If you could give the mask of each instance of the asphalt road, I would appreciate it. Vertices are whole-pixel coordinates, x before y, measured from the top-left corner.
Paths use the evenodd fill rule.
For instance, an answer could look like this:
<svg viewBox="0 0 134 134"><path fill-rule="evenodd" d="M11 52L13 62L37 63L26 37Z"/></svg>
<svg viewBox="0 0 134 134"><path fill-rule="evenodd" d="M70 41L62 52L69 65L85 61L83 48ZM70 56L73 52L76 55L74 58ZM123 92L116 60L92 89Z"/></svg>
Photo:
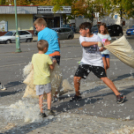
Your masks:
<svg viewBox="0 0 134 134"><path fill-rule="evenodd" d="M100 85L96 82L101 81L91 73L87 79L88 80L81 81L83 85L81 91L83 96L83 100L78 103L69 103L70 98L66 95L61 98L61 101L54 104L53 108L59 112L64 112L68 111L74 113L82 114L86 114L104 117L115 118L125 118L130 115L130 119L134 119L133 111L134 113L133 102L134 94L133 90L134 86L130 85L131 84L126 85L131 81L121 80L134 76L134 69L126 65L120 61L114 56L111 54L110 64L111 64L107 74L110 79L114 81L120 81L117 84L124 94L126 94L129 101L126 102L125 105L120 105L120 108L116 103L115 98L113 93L108 89L101 92L93 92L107 87L104 85ZM23 79L22 73L24 66L28 64L31 60L33 54L37 52L36 41L31 43L21 43L22 53L15 53L15 44L0 44L0 81L7 87L7 91L0 91L1 101L1 105L8 105L14 103L22 97L22 95L18 96L15 96L15 98L10 98L10 95L13 95L20 91L20 92L25 89L25 85L22 83ZM78 39L71 40L61 40L61 70L63 73L63 79L65 78L69 80L69 81L73 86L73 76L76 70L78 65L78 61L80 61L82 56L82 50L80 45ZM130 37L128 40L134 49L134 39ZM87 85L94 82L94 86ZM92 89L93 91L92 93L87 89ZM73 95L73 91L69 95L69 97Z"/></svg>
<svg viewBox="0 0 134 134"><path fill-rule="evenodd" d="M22 90L23 88L23 84L21 84L21 82L23 79L22 73L23 71L24 66L28 64L31 60L33 54L38 52L37 51L36 42L31 42L33 43L21 43L21 47L22 53L15 53L15 44L0 44L0 81L8 88L7 92L19 90L20 86ZM61 64L60 64L62 72L63 72L63 78L69 79L68 80L72 83L73 81L73 76L76 70L78 65L78 61L80 61L82 57L82 50L80 44L79 46L79 41L78 39L74 39L72 40L62 40L61 43ZM134 69L131 68L126 65L120 61L114 56L111 54L110 64L110 68L108 71L108 77L113 80L120 76L123 76L127 74L130 75L133 73L134 73ZM97 78L91 73L86 81L89 82L94 81L98 81L99 79ZM129 41L133 48L134 48L134 39L130 37L129 37L128 41Z"/></svg>

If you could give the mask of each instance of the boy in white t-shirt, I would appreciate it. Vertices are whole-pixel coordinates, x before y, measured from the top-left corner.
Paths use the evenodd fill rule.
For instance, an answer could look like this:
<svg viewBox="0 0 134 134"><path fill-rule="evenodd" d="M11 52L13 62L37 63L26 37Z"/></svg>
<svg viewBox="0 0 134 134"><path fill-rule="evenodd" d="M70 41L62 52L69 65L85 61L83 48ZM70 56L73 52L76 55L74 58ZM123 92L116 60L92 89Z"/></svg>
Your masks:
<svg viewBox="0 0 134 134"><path fill-rule="evenodd" d="M117 103L123 103L125 100L125 96L119 93L113 82L108 78L105 72L103 65L102 57L100 51L99 52L98 42L101 42L101 40L98 35L92 34L91 31L91 23L85 22L86 23L82 23L79 28L81 36L79 37L80 43L82 47L83 51L83 56L81 62L81 63L76 71L74 78L75 95L70 101L77 101L81 99L82 98L80 92L79 93L80 87L80 82L81 78L86 79L86 78L91 71L99 78L113 91L116 96L117 100ZM109 42L104 43L107 45L108 43Z"/></svg>

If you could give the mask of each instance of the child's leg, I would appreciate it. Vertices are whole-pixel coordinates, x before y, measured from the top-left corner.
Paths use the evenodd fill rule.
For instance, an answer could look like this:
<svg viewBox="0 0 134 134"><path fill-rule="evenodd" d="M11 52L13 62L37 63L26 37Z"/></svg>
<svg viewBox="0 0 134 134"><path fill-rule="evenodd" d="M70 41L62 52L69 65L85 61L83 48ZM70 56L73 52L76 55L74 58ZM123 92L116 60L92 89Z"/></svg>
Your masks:
<svg viewBox="0 0 134 134"><path fill-rule="evenodd" d="M106 59L105 57L102 57L104 68L106 73L107 68L107 64Z"/></svg>
<svg viewBox="0 0 134 134"><path fill-rule="evenodd" d="M102 77L101 80L113 91L116 96L119 95L120 95L120 94L114 84L110 79L106 77Z"/></svg>
<svg viewBox="0 0 134 134"><path fill-rule="evenodd" d="M43 113L43 95L39 95L39 105L41 113Z"/></svg>
<svg viewBox="0 0 134 134"><path fill-rule="evenodd" d="M79 96L80 94L79 89L80 91L80 83L81 77L74 76L74 84L76 95Z"/></svg>
<svg viewBox="0 0 134 134"><path fill-rule="evenodd" d="M106 68L107 70L110 66L110 58L106 58Z"/></svg>
<svg viewBox="0 0 134 134"><path fill-rule="evenodd" d="M49 111L51 108L51 101L52 97L51 96L51 92L49 93L47 93L47 104Z"/></svg>

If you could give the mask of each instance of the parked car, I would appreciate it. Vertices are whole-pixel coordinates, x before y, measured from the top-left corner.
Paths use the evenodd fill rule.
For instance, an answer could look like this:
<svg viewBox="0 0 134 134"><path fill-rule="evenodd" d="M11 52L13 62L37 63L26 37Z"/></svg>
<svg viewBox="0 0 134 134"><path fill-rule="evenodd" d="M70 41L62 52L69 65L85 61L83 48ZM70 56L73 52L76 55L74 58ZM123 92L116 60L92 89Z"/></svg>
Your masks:
<svg viewBox="0 0 134 134"><path fill-rule="evenodd" d="M134 35L134 24L131 28L127 29L126 34L129 35L127 36Z"/></svg>
<svg viewBox="0 0 134 134"><path fill-rule="evenodd" d="M72 29L73 32L75 32L75 28L74 24L68 24L60 26L64 28L68 28Z"/></svg>
<svg viewBox="0 0 134 134"><path fill-rule="evenodd" d="M16 32L17 31L10 31L8 32L4 35L0 37L0 43L4 43L8 44L14 42L15 42L16 36L15 38ZM31 42L33 38L32 34L30 32L26 31L18 31L20 42Z"/></svg>
<svg viewBox="0 0 134 134"><path fill-rule="evenodd" d="M122 36L123 35L123 31L121 26L119 25L113 24L115 25L112 25L108 26L108 29L110 36Z"/></svg>
<svg viewBox="0 0 134 134"><path fill-rule="evenodd" d="M73 33L72 29L68 28L51 28L54 30L58 33L59 39L73 39L74 37L74 31Z"/></svg>
<svg viewBox="0 0 134 134"><path fill-rule="evenodd" d="M123 35L123 31L121 26L119 25L114 24L112 25L107 26L109 34L111 35L109 36L122 36ZM93 33L97 34L98 32L98 25L94 25L91 30L92 30Z"/></svg>

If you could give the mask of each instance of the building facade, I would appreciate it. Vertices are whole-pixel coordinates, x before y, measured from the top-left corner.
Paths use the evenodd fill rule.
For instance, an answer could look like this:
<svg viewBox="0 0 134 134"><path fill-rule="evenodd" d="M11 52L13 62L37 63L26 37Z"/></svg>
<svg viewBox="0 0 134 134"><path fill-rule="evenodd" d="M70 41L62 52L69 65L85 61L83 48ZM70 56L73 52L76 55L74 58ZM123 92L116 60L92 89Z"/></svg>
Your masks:
<svg viewBox="0 0 134 134"><path fill-rule="evenodd" d="M47 23L49 28L57 27L61 27L63 22L63 14L71 14L71 7L69 6L63 6L63 10L61 11L57 11L55 14L53 11L53 6L17 6L18 25L18 30L27 30L33 34L34 34L35 29L34 28L33 23L37 18L41 17L45 19ZM14 6L0 6L0 22L2 21L6 21L8 25L7 31L10 31L15 30L15 13ZM0 36L6 33L6 31L0 31Z"/></svg>

